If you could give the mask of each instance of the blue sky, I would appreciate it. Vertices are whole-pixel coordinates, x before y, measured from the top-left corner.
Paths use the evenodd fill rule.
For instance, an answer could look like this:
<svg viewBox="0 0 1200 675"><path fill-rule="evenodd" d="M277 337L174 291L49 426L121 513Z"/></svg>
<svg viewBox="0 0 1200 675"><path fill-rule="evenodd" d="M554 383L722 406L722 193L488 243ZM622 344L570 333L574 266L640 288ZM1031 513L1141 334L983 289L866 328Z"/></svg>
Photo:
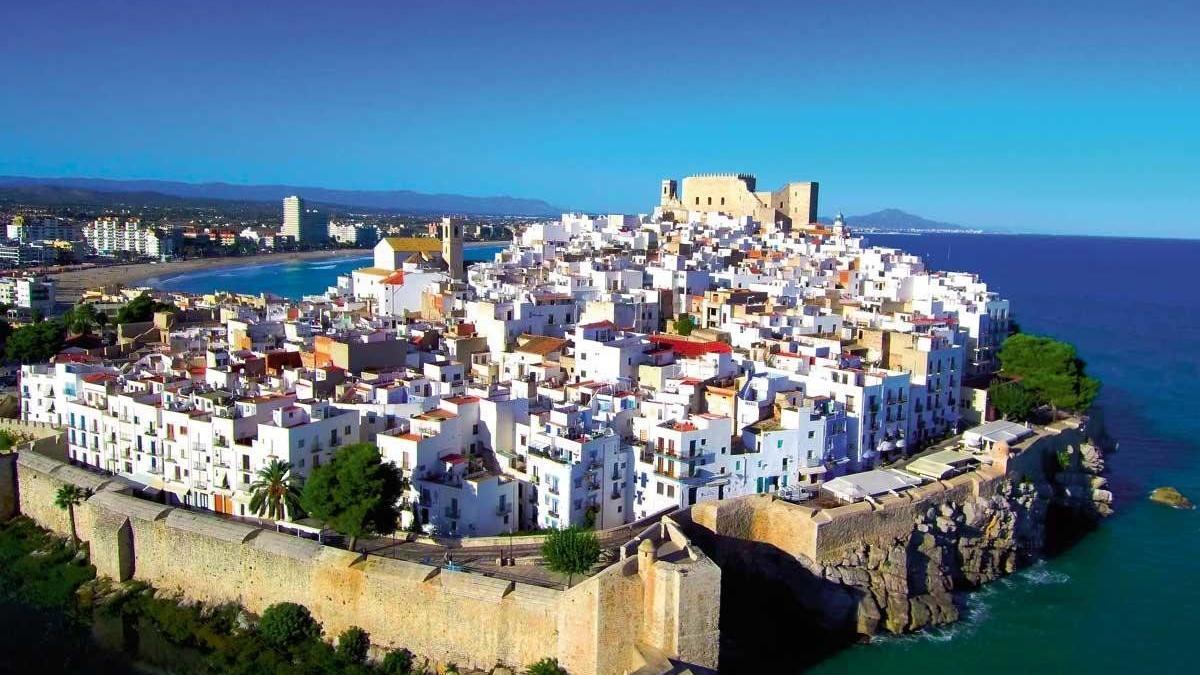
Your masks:
<svg viewBox="0 0 1200 675"><path fill-rule="evenodd" d="M1200 2L762 2L203 2L39 2L3 3L0 48L0 173L270 183L528 196L587 210L645 211L655 203L660 178L709 171L749 171L768 189L788 180L819 180L824 214L898 207L935 219L986 227L1046 232L1200 237Z"/></svg>

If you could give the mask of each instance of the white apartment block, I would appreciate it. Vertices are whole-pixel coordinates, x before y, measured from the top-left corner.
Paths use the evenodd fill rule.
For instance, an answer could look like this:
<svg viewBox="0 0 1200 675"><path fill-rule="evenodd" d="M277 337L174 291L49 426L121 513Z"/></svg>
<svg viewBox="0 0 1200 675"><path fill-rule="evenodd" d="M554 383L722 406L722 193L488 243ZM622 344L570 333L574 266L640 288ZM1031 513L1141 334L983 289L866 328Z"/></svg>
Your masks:
<svg viewBox="0 0 1200 675"><path fill-rule="evenodd" d="M83 237L91 248L99 255L110 256L125 252L139 257L162 258L170 257L174 252L174 238L163 229L143 224L139 218L123 218L115 216L108 216L95 219L83 228Z"/></svg>

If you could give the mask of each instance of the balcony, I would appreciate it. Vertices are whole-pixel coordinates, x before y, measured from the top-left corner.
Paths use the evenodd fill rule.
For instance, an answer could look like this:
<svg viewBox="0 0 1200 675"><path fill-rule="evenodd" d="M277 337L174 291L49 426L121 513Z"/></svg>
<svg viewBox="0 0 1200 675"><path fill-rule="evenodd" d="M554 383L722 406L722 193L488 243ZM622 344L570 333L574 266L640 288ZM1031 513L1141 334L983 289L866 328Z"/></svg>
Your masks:
<svg viewBox="0 0 1200 675"><path fill-rule="evenodd" d="M555 462L563 464L568 464L566 456L562 451L556 450L548 446L540 447L530 445L528 449L530 454L548 459Z"/></svg>
<svg viewBox="0 0 1200 675"><path fill-rule="evenodd" d="M453 519L461 519L461 512L458 508L454 507L446 507L444 510L444 514L446 518Z"/></svg>
<svg viewBox="0 0 1200 675"><path fill-rule="evenodd" d="M436 483L447 487L458 488L462 487L462 478L458 475L447 473L436 473L427 471L420 475L418 479L424 481Z"/></svg>
<svg viewBox="0 0 1200 675"><path fill-rule="evenodd" d="M496 515L502 517L511 514L512 510L512 506L511 503L505 503L497 506Z"/></svg>

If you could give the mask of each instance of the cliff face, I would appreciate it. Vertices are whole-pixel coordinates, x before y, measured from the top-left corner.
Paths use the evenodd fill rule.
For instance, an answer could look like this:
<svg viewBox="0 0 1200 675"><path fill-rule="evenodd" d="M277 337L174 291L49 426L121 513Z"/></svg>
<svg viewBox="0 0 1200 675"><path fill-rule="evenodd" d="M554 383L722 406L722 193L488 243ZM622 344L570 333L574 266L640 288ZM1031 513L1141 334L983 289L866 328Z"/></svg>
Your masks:
<svg viewBox="0 0 1200 675"><path fill-rule="evenodd" d="M816 607L853 605L853 629L857 634L869 635L884 632L900 633L955 621L960 617L955 591L976 587L1013 572L1042 549L1045 537L1044 525L1051 492L1048 486L1034 483L1006 481L995 496L973 499L962 504L949 502L927 509L916 518L908 535L884 541L867 541L846 551L840 560L823 563L800 559L800 564L817 579L827 582L816 584L824 590L813 602ZM829 616L836 624L852 617Z"/></svg>
<svg viewBox="0 0 1200 675"><path fill-rule="evenodd" d="M799 635L809 642L796 650L816 662L820 653L855 636L908 632L959 620L966 592L1018 570L1055 547L1057 539L1072 538L1111 512L1112 495L1105 488L1103 449L1108 442L1084 420L1071 420L1039 430L1038 436L1010 453L1007 447L993 449L993 464L968 474L922 486L876 500L829 508L791 504L763 495L697 505L677 518L687 519L688 533L723 568L722 665L761 663L762 655ZM780 626L794 627L799 621L806 629L784 631Z"/></svg>
<svg viewBox="0 0 1200 675"><path fill-rule="evenodd" d="M854 607L853 626L857 634L902 633L956 621L959 617L960 592L976 588L1027 566L1055 542L1049 541L1047 524L1052 517L1074 529L1086 528L1111 512L1112 495L1105 488L1103 452L1096 444L1086 442L1069 446L1043 458L1048 469L1038 478L1014 472L1000 482L994 495L974 497L961 503L950 501L926 509L913 519L912 528L906 535L882 540L864 540L859 546L846 549L840 559L818 562L798 557L798 562L816 578L824 581L815 606L846 607L848 598ZM836 622L852 618L831 616ZM1069 537L1077 532L1058 532Z"/></svg>

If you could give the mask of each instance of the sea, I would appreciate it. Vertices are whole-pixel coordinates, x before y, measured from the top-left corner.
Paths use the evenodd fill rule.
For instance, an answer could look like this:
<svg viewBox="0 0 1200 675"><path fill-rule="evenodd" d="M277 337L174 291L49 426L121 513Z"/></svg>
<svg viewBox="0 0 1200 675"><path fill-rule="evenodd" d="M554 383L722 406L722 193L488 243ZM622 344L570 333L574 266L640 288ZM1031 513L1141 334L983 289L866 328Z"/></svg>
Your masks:
<svg viewBox="0 0 1200 675"><path fill-rule="evenodd" d="M304 296L323 293L329 286L335 286L338 275L346 275L356 269L370 266L373 258L368 255L356 255L347 257L316 260L294 260L263 265L250 263L148 279L140 283L164 290L197 293L224 291L256 295L264 292L291 299L297 300ZM464 260L468 262L490 261L505 245L470 247L464 250Z"/></svg>
<svg viewBox="0 0 1200 675"><path fill-rule="evenodd" d="M884 637L843 650L817 664L797 653L795 671L823 674L870 673L970 674L1151 672L1156 674L1197 672L1194 640L1200 607L1200 511L1178 511L1147 501L1150 489L1171 484L1200 503L1200 293L1193 273L1200 273L1200 241L1124 238L934 233L868 236L868 243L903 249L923 256L929 268L978 272L995 291L1010 299L1022 331L1054 336L1076 344L1089 372L1104 381L1099 404L1120 450L1108 458L1110 486L1116 497L1116 514L1069 549L967 596L965 619L951 626L904 637ZM296 297L322 292L338 275L365 264L360 258L219 269L160 280L163 288L197 292L218 289ZM497 249L472 249L468 258L489 259Z"/></svg>

